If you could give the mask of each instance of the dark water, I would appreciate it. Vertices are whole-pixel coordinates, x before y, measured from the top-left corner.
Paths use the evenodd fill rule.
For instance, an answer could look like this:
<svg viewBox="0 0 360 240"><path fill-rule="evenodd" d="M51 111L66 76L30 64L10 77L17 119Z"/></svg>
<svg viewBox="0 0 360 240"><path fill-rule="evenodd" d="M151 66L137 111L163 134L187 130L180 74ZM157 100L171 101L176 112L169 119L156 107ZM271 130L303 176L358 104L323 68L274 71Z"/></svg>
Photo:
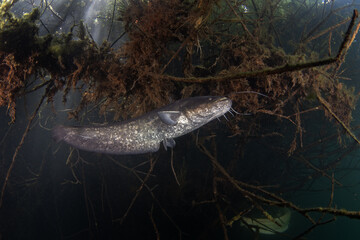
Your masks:
<svg viewBox="0 0 360 240"><path fill-rule="evenodd" d="M178 239L180 233L171 221L175 222L178 227L183 230L182 239L223 239L223 233L217 222L217 212L213 205L205 204L197 207L192 205L194 201L199 202L212 199L212 169L210 161L195 146L195 135L189 135L176 139L177 145L174 150L174 166L181 185L177 186L170 165L171 152L161 148L159 153L152 155L157 160L153 174L147 182L157 200L152 197L148 190L143 188L122 225L119 221L126 211L141 184L134 174L113 162L108 156L89 152L74 151L69 163L66 165L70 150L65 144L57 144L52 141L50 131L39 126L46 126L46 117L40 119L35 123L18 155L5 196L0 221L0 231L4 239L87 239L91 238L110 239L121 237L135 239L152 239L156 238L149 214L152 210L161 236L165 239ZM282 172L285 157L282 153L274 152L268 148L269 140L249 142L245 147L245 155L237 160L238 172L231 172L239 180L254 184L264 182L271 184L280 183L287 187L294 186L297 176L291 174L300 174L295 170L290 174ZM335 187L334 206L357 211L360 207L359 195L358 152L357 148L343 159L334 175L345 187ZM330 190L329 179L319 177L310 187L311 180L305 186L293 192L288 192L285 198L302 207L326 206L329 202ZM360 233L358 220L351 220L345 217L337 217L336 221L319 227L306 236L306 239L355 239ZM233 139L229 139L225 119L209 123L209 128L201 129L199 135L206 135L214 128L218 134L218 158L221 164L228 166L236 147L244 147ZM2 163L5 169L17 145L26 125L25 109L19 103L17 123L10 128L2 128L2 136L9 131L5 141L1 144ZM301 215L293 211L288 230L282 235L260 235L262 239L292 239L312 225ZM254 234L236 222L228 230L230 239L254 239ZM130 168L150 159L146 154L141 156L111 156L115 161ZM136 169L145 173L149 170L149 162ZM55 116L63 123L72 124L60 113ZM239 195L234 189L221 189L222 193ZM43 111L44 116L52 116L51 107L47 106ZM225 201L245 200L239 196ZM7 118L2 117L2 125L7 126ZM338 148L335 138L333 147ZM235 202L236 209L242 205ZM143 180L146 174L139 173ZM332 219L328 214L324 219ZM31 96L34 100L40 96Z"/></svg>

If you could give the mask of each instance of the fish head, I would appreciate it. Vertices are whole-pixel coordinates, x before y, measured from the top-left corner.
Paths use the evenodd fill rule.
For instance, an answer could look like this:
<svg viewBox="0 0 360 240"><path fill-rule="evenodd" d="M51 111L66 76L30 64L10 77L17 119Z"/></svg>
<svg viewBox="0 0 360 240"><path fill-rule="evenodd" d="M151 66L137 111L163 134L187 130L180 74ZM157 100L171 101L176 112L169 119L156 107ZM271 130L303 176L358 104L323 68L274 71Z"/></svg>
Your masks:
<svg viewBox="0 0 360 240"><path fill-rule="evenodd" d="M192 123L203 124L208 123L214 119L219 117L223 115L231 109L232 102L229 98L221 96L203 96L197 97L189 98L180 103L180 110Z"/></svg>

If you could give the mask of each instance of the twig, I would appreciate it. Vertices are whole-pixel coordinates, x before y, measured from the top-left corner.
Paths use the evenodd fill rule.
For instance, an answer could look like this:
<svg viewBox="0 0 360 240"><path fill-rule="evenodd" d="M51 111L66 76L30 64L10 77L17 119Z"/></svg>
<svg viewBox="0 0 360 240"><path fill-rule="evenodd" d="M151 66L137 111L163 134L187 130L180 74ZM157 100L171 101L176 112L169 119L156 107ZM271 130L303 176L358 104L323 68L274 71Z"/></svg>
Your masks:
<svg viewBox="0 0 360 240"><path fill-rule="evenodd" d="M274 116L281 118L283 118L289 121L294 125L297 126L297 125L291 118L291 116L294 116L292 115L288 116L283 116L285 115L278 114L272 111L264 109L260 109L256 111L258 112Z"/></svg>
<svg viewBox="0 0 360 240"><path fill-rule="evenodd" d="M218 203L215 204L215 205L217 209L219 216L220 220L224 235L224 240L229 240L229 239L226 227L226 223L225 218L222 212Z"/></svg>
<svg viewBox="0 0 360 240"><path fill-rule="evenodd" d="M331 191L330 198L328 206L330 208L332 206L334 197L335 184L334 184L335 182L334 173L332 173L331 184Z"/></svg>
<svg viewBox="0 0 360 240"><path fill-rule="evenodd" d="M339 209L327 207L326 208L320 207L313 207L315 208L311 208L301 209L301 213L317 212L324 213L328 213L337 216L345 216L349 218L358 219L360 219L360 211L349 211L345 209Z"/></svg>
<svg viewBox="0 0 360 240"><path fill-rule="evenodd" d="M50 4L46 1L45 0L46 4L46 7L44 8L48 7L51 12L58 18L63 22L64 22L64 20L59 13L54 10L51 4Z"/></svg>
<svg viewBox="0 0 360 240"><path fill-rule="evenodd" d="M309 112L320 110L319 106L317 106L315 107L301 111L295 113L288 116L285 117L291 117L297 115L299 115Z"/></svg>
<svg viewBox="0 0 360 240"><path fill-rule="evenodd" d="M154 207L153 204L149 213L149 216L155 231L156 235L156 239L159 240L160 240L160 237L158 229L155 222L153 218L153 209Z"/></svg>
<svg viewBox="0 0 360 240"><path fill-rule="evenodd" d="M359 30L360 26L360 22L359 22L356 27L354 32L353 33L348 45L350 45L347 47L351 47L350 46L355 39L356 36Z"/></svg>
<svg viewBox="0 0 360 240"><path fill-rule="evenodd" d="M337 72L340 67L342 63L345 59L345 56L359 30L359 23L358 25L354 32L352 32L353 26L354 28L356 20L358 17L358 11L355 9L353 12L353 16L350 23L346 33L343 41L340 47L340 52L339 50L337 57L336 55L337 61L337 67L336 67L334 72Z"/></svg>
<svg viewBox="0 0 360 240"><path fill-rule="evenodd" d="M331 48L331 44L332 36L332 32L329 33L328 42L328 55L331 56L331 51L332 53Z"/></svg>
<svg viewBox="0 0 360 240"><path fill-rule="evenodd" d="M111 21L108 34L107 38L107 42L109 40L113 25L115 14L116 6L116 2L118 1L114 0L113 6L113 10L112 14Z"/></svg>
<svg viewBox="0 0 360 240"><path fill-rule="evenodd" d="M173 162L173 148L171 148L171 161L170 162L172 171L177 184L178 184L179 187L180 185L180 184L177 177L176 173L174 169Z"/></svg>
<svg viewBox="0 0 360 240"><path fill-rule="evenodd" d="M216 177L217 173L217 169L213 162L212 166L213 168L213 193L215 201L215 205L218 212L219 217L220 221L224 236L224 240L229 240L228 233L226 227L226 220L224 214L223 214L219 204L218 197L217 182ZM214 153L213 155L216 160L217 158L217 150L216 145L215 138L212 138L211 144L212 142L212 148L214 149Z"/></svg>
<svg viewBox="0 0 360 240"><path fill-rule="evenodd" d="M214 157L202 144L198 144L199 149L205 154L208 156L211 161L217 168L228 180L231 184L245 196L256 199L262 202L272 205L287 207L291 208L298 212L303 214L308 220L314 224L315 224L315 221L306 213L308 212L300 212L303 210L294 204L290 202L286 201L280 197L266 191L260 188L255 187L248 184L237 181L229 175L225 169L220 165ZM244 186L255 188L257 190L267 194L275 199L275 201L266 198L249 191L241 187L240 184Z"/></svg>
<svg viewBox="0 0 360 240"><path fill-rule="evenodd" d="M124 31L110 46L111 49L117 42L118 41L126 34L126 31Z"/></svg>
<svg viewBox="0 0 360 240"><path fill-rule="evenodd" d="M337 62L339 67L343 61L347 51L360 27L359 25L355 30L350 38L350 35L354 27L356 19L358 18L358 13L355 9L350 23L344 39L340 47L336 57L329 58L320 60L303 63L295 64L286 64L282 66L273 68L269 68L255 71L247 72L235 72L230 74L224 75L213 76L196 78L197 77L178 77L166 75L162 75L154 74L158 78L165 80L169 80L178 82L199 83L204 83L212 81L218 81L216 82L235 80L243 78L247 78L279 74L287 72L292 72L301 70L311 68L327 65Z"/></svg>
<svg viewBox="0 0 360 240"><path fill-rule="evenodd" d="M316 171L322 175L323 176L333 181L339 186L343 186L343 184L342 184L332 176L331 176L328 174L323 170L318 168L311 163L307 159L302 156L297 157L293 156L293 158L301 162L304 162L306 166Z"/></svg>
<svg viewBox="0 0 360 240"><path fill-rule="evenodd" d="M92 230L91 217L90 213L89 202L87 193L86 184L85 176L84 165L82 162L80 168L81 166L82 181L83 191L85 204L88 220L88 222L89 234L93 235Z"/></svg>
<svg viewBox="0 0 360 240"><path fill-rule="evenodd" d="M136 166L131 168L117 161L112 157L108 155L107 154L107 158L111 160L112 162L121 167L135 174L136 173L137 173L145 175L148 173L138 170L135 169L138 168L138 167L143 165L149 162L150 161L146 161L141 163ZM150 176L156 176L152 174L151 174Z"/></svg>
<svg viewBox="0 0 360 240"><path fill-rule="evenodd" d="M41 88L47 85L54 80L52 79L48 79L50 80L45 81L42 83L34 87L30 90L26 91L25 94L28 94L32 92L36 91Z"/></svg>
<svg viewBox="0 0 360 240"><path fill-rule="evenodd" d="M41 106L43 102L47 96L48 91L49 91L52 84L51 84L46 88L45 92L40 100L40 101L37 107L33 113L29 120L26 128L18 145L13 155L12 160L7 172L2 188L1 193L0 204L0 208L2 207L3 201L4 196L6 187L11 174L13 168L15 164L15 161L19 151L21 148L30 129L30 127Z"/></svg>
<svg viewBox="0 0 360 240"><path fill-rule="evenodd" d="M236 16L242 27L248 36L255 42L257 42L253 35L250 32L244 23L241 19L241 18L237 13L235 9L234 9L232 5L229 1L230 0L226 0L227 5L229 6L232 11Z"/></svg>
<svg viewBox="0 0 360 240"><path fill-rule="evenodd" d="M333 218L324 222L318 223L317 223L313 225L303 232L297 236L292 239L294 240L303 239L302 237L309 233L317 227L323 225L327 224L336 220L337 219Z"/></svg>
<svg viewBox="0 0 360 240"><path fill-rule="evenodd" d="M188 36L183 42L178 49L173 55L170 59L164 66L160 72L160 74L163 74L167 68L170 63L171 63L184 47L188 42L190 40L190 36Z"/></svg>
<svg viewBox="0 0 360 240"><path fill-rule="evenodd" d="M1 141L0 142L0 146L4 143L11 130L14 125L10 125L7 130L5 134L3 136Z"/></svg>
<svg viewBox="0 0 360 240"><path fill-rule="evenodd" d="M179 233L179 239L181 240L182 236L182 232L180 228L170 216L166 211L161 205L159 201L155 196L151 189L150 188L147 184L144 185L148 192L149 192L153 199L157 204L160 209L163 213L169 220L178 231ZM135 171L131 172L137 177L139 181L143 183L143 181Z"/></svg>
<svg viewBox="0 0 360 240"><path fill-rule="evenodd" d="M46 26L45 24L40 18L39 21L43 27L44 27L48 34L50 34L50 31Z"/></svg>
<svg viewBox="0 0 360 240"><path fill-rule="evenodd" d="M297 64L286 64L280 67L264 69L256 71L246 72L236 72L231 74L197 78L195 77L189 77L185 78L166 75L155 75L159 78L165 80L169 80L178 82L199 83L204 83L212 81L218 81L216 82L235 80L243 78L247 78L279 74L287 72L292 72L304 69L310 68L327 65L331 64L337 61L337 57L333 58L330 58L317 61L310 62Z"/></svg>
<svg viewBox="0 0 360 240"><path fill-rule="evenodd" d="M305 37L303 41L305 41L319 28L322 24L326 23L327 19L333 14L344 9L353 5L353 1L351 4L346 5L342 7L340 7L334 10L331 10L327 16L321 21L310 31L309 32L306 37Z"/></svg>
<svg viewBox="0 0 360 240"><path fill-rule="evenodd" d="M357 138L346 125L331 109L328 103L318 94L317 93L317 98L319 101L324 107L334 118L344 129L350 136L351 137L360 145L360 142Z"/></svg>
<svg viewBox="0 0 360 240"><path fill-rule="evenodd" d="M112 157L108 156L109 159L119 166L124 168L134 174L137 179L143 184L150 194L155 202L156 202L158 206L164 214L179 232L179 239L181 239L182 233L181 229L180 228L175 222L161 205L157 198L155 196L152 190L144 181L138 174L143 172L138 171L133 168L126 167L126 166L121 164L114 159ZM119 220L115 220L113 221L117 221Z"/></svg>
<svg viewBox="0 0 360 240"><path fill-rule="evenodd" d="M259 12L255 3L254 0L251 0L253 6L256 14L258 18L259 16L260 18Z"/></svg>
<svg viewBox="0 0 360 240"><path fill-rule="evenodd" d="M202 152L208 156L211 161L217 168L228 180L234 187L246 196L260 201L267 204L272 205L286 207L290 208L296 211L306 217L311 223L315 225L317 223L307 214L311 212L328 213L337 216L344 216L356 219L360 219L360 211L349 211L345 209L339 209L328 207L301 208L291 202L285 200L280 197L261 188L244 183L236 180L230 176L227 172L217 161L214 157L205 147L205 146L199 143L198 147ZM241 187L250 187L261 192L266 194L275 199L275 201L266 198L262 196L256 194Z"/></svg>
<svg viewBox="0 0 360 240"><path fill-rule="evenodd" d="M139 188L137 190L134 197L133 198L129 206L123 216L119 221L120 221L120 224L122 224L126 218L131 209L140 193L142 190L146 182L149 178L154 168L156 161L156 159L154 160L151 159L150 162L150 167L148 172Z"/></svg>
<svg viewBox="0 0 360 240"><path fill-rule="evenodd" d="M336 24L328 28L323 31L312 37L310 37L303 42L307 43L313 40L318 38L327 33L330 32L340 26L348 22L351 18L347 18L345 19L339 23Z"/></svg>

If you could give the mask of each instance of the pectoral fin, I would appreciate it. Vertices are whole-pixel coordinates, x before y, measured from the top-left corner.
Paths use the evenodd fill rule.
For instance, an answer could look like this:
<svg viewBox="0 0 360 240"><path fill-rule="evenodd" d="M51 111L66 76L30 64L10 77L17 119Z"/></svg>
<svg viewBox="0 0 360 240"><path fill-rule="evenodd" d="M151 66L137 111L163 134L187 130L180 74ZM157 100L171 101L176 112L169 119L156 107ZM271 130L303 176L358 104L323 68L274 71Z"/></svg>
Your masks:
<svg viewBox="0 0 360 240"><path fill-rule="evenodd" d="M167 146L168 147L172 148L175 147L176 143L174 139L170 138L166 138L163 140L163 144L166 151L167 150Z"/></svg>
<svg viewBox="0 0 360 240"><path fill-rule="evenodd" d="M176 125L181 114L179 111L161 111L157 113L162 122L163 122L168 125L172 125L172 126Z"/></svg>

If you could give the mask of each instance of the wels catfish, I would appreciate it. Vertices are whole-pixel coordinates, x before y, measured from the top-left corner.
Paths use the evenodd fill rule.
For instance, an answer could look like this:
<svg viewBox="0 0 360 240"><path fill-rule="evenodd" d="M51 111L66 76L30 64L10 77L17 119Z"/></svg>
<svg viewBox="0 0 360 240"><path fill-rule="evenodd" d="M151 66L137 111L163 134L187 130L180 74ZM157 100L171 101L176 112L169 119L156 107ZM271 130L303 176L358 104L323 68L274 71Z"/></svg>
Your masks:
<svg viewBox="0 0 360 240"><path fill-rule="evenodd" d="M165 148L175 146L174 138L178 137L193 131L213 120L223 115L231 109L232 102L228 97L214 96L202 96L200 97L193 97L180 100L173 103L152 111L136 118L130 119L119 123L102 126L81 126L77 127L63 126L56 126L53 130L53 137L57 142L63 141L76 148L88 151L121 155L130 154L139 154L159 151L161 141Z"/></svg>

